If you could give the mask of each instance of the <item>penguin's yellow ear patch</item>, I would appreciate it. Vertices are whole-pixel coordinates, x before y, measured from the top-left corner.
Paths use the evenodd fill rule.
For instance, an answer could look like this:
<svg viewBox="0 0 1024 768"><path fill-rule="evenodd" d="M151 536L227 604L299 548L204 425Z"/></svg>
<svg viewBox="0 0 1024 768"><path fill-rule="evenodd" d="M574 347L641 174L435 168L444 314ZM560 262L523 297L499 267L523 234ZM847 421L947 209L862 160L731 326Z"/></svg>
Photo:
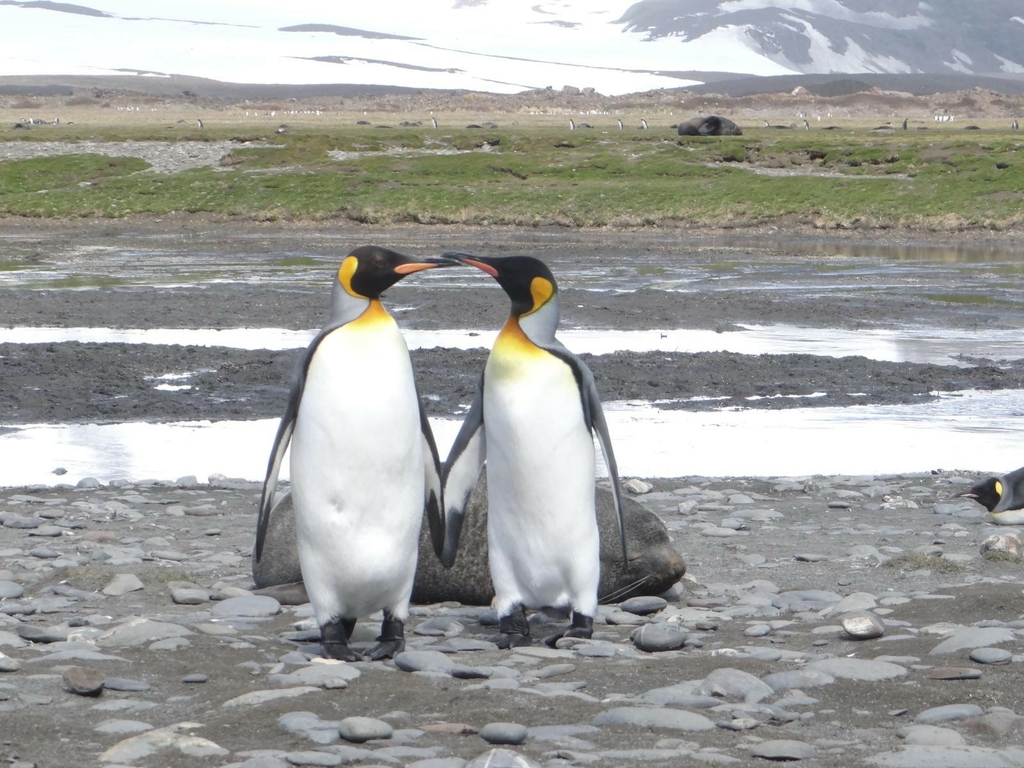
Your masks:
<svg viewBox="0 0 1024 768"><path fill-rule="evenodd" d="M1001 482L997 480L995 483L995 491L997 495L1001 498L1003 494L1003 490Z"/></svg>
<svg viewBox="0 0 1024 768"><path fill-rule="evenodd" d="M358 267L359 263L357 257L351 255L346 257L339 268L337 275L339 282L348 294L357 297L362 296L354 290L352 286L351 281Z"/></svg>
<svg viewBox="0 0 1024 768"><path fill-rule="evenodd" d="M546 303L554 293L554 286L550 281L542 277L534 277L530 284L530 290L533 303L532 311L536 311Z"/></svg>

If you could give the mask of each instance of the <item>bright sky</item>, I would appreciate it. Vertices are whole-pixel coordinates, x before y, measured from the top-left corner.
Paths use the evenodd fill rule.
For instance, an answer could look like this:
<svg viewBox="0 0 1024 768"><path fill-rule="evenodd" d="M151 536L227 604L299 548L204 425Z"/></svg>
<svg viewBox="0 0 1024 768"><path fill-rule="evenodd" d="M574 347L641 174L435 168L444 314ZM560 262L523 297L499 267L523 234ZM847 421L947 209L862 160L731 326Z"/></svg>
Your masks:
<svg viewBox="0 0 1024 768"><path fill-rule="evenodd" d="M741 30L725 28L698 40L684 42L673 38L649 41L615 23L632 3L627 0L577 0L543 3L532 0L503 0L455 9L456 0L379 0L369 3L293 0L287 3L264 0L178 0L149 5L132 0L83 0L80 5L109 15L91 16L0 3L0 75L57 74L106 74L121 70L189 75L233 82L264 83L365 83L514 92L529 88L593 87L608 95L688 84L653 72L706 69L768 75L788 72L743 45ZM302 24L324 24L413 38L383 40L321 32L286 33L280 28ZM338 57L346 63L310 61L314 57Z"/></svg>

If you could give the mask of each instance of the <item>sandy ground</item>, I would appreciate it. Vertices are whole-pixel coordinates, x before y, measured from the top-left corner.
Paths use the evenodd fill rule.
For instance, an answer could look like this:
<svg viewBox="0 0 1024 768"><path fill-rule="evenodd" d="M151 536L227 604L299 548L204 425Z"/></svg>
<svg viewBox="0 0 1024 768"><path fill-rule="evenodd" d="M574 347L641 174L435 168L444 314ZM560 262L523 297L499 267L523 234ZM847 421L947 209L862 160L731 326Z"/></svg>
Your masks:
<svg viewBox="0 0 1024 768"><path fill-rule="evenodd" d="M801 759L809 765L1024 765L1024 695L1024 574L1018 561L982 557L981 542L999 530L972 501L951 499L974 479L953 471L898 477L660 479L636 498L663 518L689 566L688 578L647 616L603 607L594 643L509 653L496 650L486 610L444 604L417 608L409 626L409 650L442 650L443 656L407 657L402 665L361 663L324 675L304 607L246 600L258 485L221 478L117 486L4 489L0 496L0 670L0 732L0 755L16 765L393 765L457 768L490 750L496 723L517 723L528 730L514 752L543 765L660 765L694 761L760 765L766 760ZM0 346L0 422L249 417L280 413L296 356L178 347L58 344ZM4 261L90 267L90 246L161 243L173 265L218 249L333 252L354 235L420 253L444 245L496 254L531 249L546 257L615 262L636 248L672 250L672 237L605 233L507 233L403 229L393 232L247 228L215 222L11 223L0 228ZM572 326L728 328L740 321L868 328L922 323L947 328L1020 328L1016 305L927 299L911 286L869 295L768 294L739 285L708 300L670 301L654 290L618 297L579 293L565 296L566 322ZM1021 368L872 365L866 360L744 358L721 355L613 355L590 359L605 398L715 393L738 397L765 387L825 387L833 398L863 388L877 402L907 402L937 388L1020 387ZM0 325L316 328L324 308L322 291L307 285L288 292L257 286L164 287L144 281L94 291L2 288ZM448 351L415 355L417 369L438 413L451 413L475 383L481 355ZM402 320L428 327L489 327L502 318L491 297L456 302L395 290L389 305L421 308ZM153 396L146 375L211 366L193 393ZM339 736L338 722L358 715L391 725L391 736L360 743ZM97 699L69 693L64 673L85 666L107 682ZM883 636L856 641L840 626L845 615L875 616ZM675 650L649 652L637 630L686 637ZM364 620L357 639L369 645L375 626Z"/></svg>

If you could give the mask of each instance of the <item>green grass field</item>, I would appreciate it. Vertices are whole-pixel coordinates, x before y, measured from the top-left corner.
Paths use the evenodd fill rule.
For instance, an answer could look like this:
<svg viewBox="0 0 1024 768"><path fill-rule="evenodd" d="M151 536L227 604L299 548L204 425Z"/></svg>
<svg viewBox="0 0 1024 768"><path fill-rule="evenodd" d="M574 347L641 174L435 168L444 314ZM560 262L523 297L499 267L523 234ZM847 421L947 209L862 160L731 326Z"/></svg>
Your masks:
<svg viewBox="0 0 1024 768"><path fill-rule="evenodd" d="M890 227L940 230L1007 229L1024 224L1024 136L997 127L965 132L960 126L884 134L850 125L836 131L748 129L743 137L682 138L663 125L648 131L603 129L569 131L566 125L521 120L505 127L435 130L428 124L410 127L359 126L297 126L280 136L267 126L217 124L200 131L192 124L130 126L76 125L29 131L0 130L0 141L235 141L238 145L216 166L169 174L152 172L145 160L87 154L0 161L0 216L57 217L102 217L197 212L259 220L393 222L538 226L739 226L791 222L822 228Z"/></svg>

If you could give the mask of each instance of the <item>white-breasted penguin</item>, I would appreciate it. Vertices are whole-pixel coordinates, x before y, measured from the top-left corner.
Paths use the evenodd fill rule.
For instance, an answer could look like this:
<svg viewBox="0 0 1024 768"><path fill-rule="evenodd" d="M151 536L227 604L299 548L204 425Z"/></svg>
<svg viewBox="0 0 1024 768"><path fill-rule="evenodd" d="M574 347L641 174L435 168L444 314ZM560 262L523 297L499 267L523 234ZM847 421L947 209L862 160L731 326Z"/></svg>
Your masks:
<svg viewBox="0 0 1024 768"><path fill-rule="evenodd" d="M380 302L381 293L410 273L456 263L446 259L415 259L375 245L354 249L341 263L333 285L329 321L307 347L270 455L259 511L255 554L258 560L262 552L280 468L290 442L291 492L294 508L301 573L320 628L323 651L329 657L350 661L362 658L347 644L357 619L383 609L384 615L378 644L369 652L371 660L392 657L404 648L404 630L416 566L419 533L425 509L435 550L440 555L444 537L439 455L416 388L407 345L396 323Z"/></svg>
<svg viewBox="0 0 1024 768"><path fill-rule="evenodd" d="M1024 466L1000 477L990 477L976 483L967 491L957 494L956 497L972 498L986 508L994 521L1006 525L1017 525L1024 524Z"/></svg>
<svg viewBox="0 0 1024 768"><path fill-rule="evenodd" d="M593 375L586 365L554 338L560 314L557 284L546 264L528 255L492 258L450 253L444 255L478 268L495 278L511 299L511 313L493 346L473 402L442 471L446 513L446 533L442 563L450 565L455 559L467 499L486 460L488 491L488 558L496 596L501 648L532 643L525 608L568 607L573 611L571 627L546 641L552 646L562 636L590 638L592 634L600 572L598 529L595 510L595 456L593 435L597 434L609 473L618 516L623 562L627 560L622 508L616 463Z"/></svg>

